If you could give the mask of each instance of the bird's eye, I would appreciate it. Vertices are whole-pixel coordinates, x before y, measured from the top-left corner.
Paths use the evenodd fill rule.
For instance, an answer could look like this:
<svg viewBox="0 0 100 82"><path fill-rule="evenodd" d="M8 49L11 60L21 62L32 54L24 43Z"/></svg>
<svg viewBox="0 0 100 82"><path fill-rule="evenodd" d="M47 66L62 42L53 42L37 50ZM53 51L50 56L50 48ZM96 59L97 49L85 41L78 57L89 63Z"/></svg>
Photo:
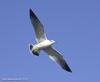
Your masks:
<svg viewBox="0 0 100 82"><path fill-rule="evenodd" d="M30 49L31 51L33 47L33 45L32 44L29 45Z"/></svg>

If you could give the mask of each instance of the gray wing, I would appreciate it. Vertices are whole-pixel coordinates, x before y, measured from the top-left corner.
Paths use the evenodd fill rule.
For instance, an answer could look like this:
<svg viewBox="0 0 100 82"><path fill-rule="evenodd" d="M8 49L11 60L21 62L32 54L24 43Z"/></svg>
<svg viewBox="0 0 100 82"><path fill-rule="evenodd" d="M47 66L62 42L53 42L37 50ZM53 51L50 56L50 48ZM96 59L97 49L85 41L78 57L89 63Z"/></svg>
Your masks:
<svg viewBox="0 0 100 82"><path fill-rule="evenodd" d="M46 35L44 33L43 25L42 24L35 14L34 14L32 10L30 8L30 16L31 22L34 28L36 36L38 42L40 42L46 39Z"/></svg>
<svg viewBox="0 0 100 82"><path fill-rule="evenodd" d="M51 47L47 47L49 48L45 48L44 51L48 53L50 58L54 61L58 63L63 69L69 72L72 72L70 68L69 67L61 54L56 50Z"/></svg>

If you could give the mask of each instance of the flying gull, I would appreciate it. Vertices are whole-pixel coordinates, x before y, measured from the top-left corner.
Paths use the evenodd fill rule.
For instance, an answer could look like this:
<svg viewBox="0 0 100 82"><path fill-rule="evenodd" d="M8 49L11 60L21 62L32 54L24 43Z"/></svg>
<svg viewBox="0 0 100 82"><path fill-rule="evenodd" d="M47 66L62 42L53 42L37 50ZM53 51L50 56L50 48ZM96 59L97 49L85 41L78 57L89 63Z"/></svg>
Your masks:
<svg viewBox="0 0 100 82"><path fill-rule="evenodd" d="M60 65L61 67L62 68L67 71L70 72L72 72L68 65L64 59L60 52L59 52L51 46L56 42L53 40L48 40L44 31L43 26L43 25L38 18L34 13L31 8L29 12L30 14L30 16L31 22L34 28L36 36L36 41L37 43L35 45L31 44L29 45L31 53L37 56L39 56L40 51L43 50L47 53L48 53L48 55L50 58L51 59Z"/></svg>

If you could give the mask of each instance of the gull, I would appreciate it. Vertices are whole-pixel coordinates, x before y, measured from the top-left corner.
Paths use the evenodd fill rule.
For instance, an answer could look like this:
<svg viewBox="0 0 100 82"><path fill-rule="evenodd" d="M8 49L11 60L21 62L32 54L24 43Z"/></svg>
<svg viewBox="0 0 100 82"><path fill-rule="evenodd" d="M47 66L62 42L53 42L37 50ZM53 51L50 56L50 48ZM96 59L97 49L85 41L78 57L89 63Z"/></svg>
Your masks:
<svg viewBox="0 0 100 82"><path fill-rule="evenodd" d="M48 54L49 58L56 62L56 63L60 65L60 67L69 72L72 72L67 63L64 59L60 52L59 52L51 46L56 42L53 40L51 40L47 39L46 35L44 31L43 25L35 14L32 10L31 8L29 11L29 13L31 22L35 31L36 37L36 44L35 45L31 44L29 44L29 48L32 54L37 55L35 56L39 56L40 51L42 50L46 52Z"/></svg>

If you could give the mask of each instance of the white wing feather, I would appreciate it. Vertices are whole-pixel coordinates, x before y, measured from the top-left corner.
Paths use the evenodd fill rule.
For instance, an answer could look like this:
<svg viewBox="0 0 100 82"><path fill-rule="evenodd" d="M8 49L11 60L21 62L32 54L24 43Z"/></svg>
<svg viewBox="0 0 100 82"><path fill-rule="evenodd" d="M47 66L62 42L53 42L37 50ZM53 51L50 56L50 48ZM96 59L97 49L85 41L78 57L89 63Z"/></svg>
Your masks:
<svg viewBox="0 0 100 82"><path fill-rule="evenodd" d="M57 63L65 70L69 72L72 72L70 68L69 67L61 54L62 53L60 53L56 50L51 47L47 47L49 48L45 48L44 51L48 53L50 58L51 59Z"/></svg>
<svg viewBox="0 0 100 82"><path fill-rule="evenodd" d="M31 22L34 28L36 36L36 40L37 42L41 42L46 39L46 36L44 32L43 25L37 17L30 8L30 16Z"/></svg>

